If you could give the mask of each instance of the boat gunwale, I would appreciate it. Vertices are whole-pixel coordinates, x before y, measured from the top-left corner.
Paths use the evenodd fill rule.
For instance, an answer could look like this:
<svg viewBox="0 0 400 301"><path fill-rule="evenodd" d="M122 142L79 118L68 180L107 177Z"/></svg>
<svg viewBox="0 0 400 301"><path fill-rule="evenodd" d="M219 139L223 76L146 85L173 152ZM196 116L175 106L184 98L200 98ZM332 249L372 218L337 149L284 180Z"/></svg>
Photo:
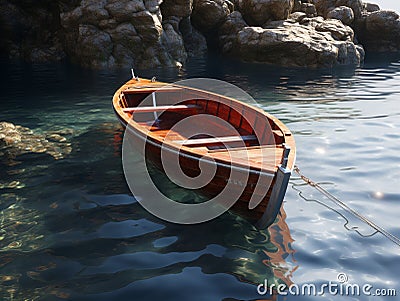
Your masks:
<svg viewBox="0 0 400 301"><path fill-rule="evenodd" d="M125 112L123 110L124 108L119 103L121 95L128 89L132 89L132 85L139 83L135 80L131 79L120 87L114 94L113 99L113 108L119 118L123 120L126 128L130 128L134 132L136 131L141 133L141 137L147 142L150 138L155 141L158 141L153 143L159 147L168 147L178 153L188 155L194 159L198 160L199 156L205 156L214 161L219 160L223 163L231 166L236 165L241 168L246 168L246 170L253 170L257 172L261 172L270 174L275 173L278 167L276 164L274 170L264 168L259 165L257 167L244 164L239 164L240 162L225 161L212 156L213 152L200 151L199 149L177 144L170 140L160 139L160 136L157 135L144 126L141 125ZM178 88L190 90L219 98L240 105L258 113L265 117L277 126L277 127L282 133L285 141L285 145L291 149L288 158L287 168L291 170L293 169L295 160L295 143L294 138L290 130L279 119L260 108L251 105L231 97L204 90L197 88L159 82L153 82L141 78L139 82L143 82L147 84L146 89L149 89L149 95L153 92L159 91L166 87L171 86ZM273 144L275 149L280 147L278 144ZM150 89L152 84L155 89ZM130 94L135 90L129 90ZM139 91L142 89L134 87ZM227 148L226 152L229 152L229 148Z"/></svg>

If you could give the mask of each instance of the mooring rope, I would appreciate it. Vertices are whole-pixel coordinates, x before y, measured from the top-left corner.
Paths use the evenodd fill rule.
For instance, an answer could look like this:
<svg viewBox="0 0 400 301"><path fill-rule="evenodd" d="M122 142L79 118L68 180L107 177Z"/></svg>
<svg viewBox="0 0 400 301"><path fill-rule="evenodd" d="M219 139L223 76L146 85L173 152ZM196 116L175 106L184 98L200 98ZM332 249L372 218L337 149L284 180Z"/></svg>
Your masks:
<svg viewBox="0 0 400 301"><path fill-rule="evenodd" d="M294 166L294 170L306 184L314 188L330 200L332 201L344 210L352 215L375 230L375 232L367 236L371 236L377 233L380 233L387 238L393 242L400 247L400 239L383 228L370 220L353 209L336 197L329 192L320 185L304 175L300 170L298 166ZM352 230L347 227L348 222L349 223L348 219L336 210L332 208L321 202L317 202L333 210L342 216L346 220L345 229ZM355 230L359 234L363 236L359 231ZM300 194L302 193L298 190Z"/></svg>

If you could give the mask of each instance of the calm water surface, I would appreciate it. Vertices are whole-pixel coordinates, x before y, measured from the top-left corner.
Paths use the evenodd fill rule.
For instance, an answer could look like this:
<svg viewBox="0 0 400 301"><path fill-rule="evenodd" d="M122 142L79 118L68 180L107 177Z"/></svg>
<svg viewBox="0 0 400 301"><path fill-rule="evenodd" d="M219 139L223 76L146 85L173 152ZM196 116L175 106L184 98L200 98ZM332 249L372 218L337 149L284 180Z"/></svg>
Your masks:
<svg viewBox="0 0 400 301"><path fill-rule="evenodd" d="M400 248L379 234L369 236L373 231L350 216L293 176L281 217L268 231L259 231L243 220L229 212L214 221L194 226L182 226L164 222L148 214L136 201L127 188L122 171L120 152L122 132L111 109L111 96L119 85L129 79L129 70L111 71L90 71L66 64L32 66L18 63L2 62L0 119L31 128L37 135L57 130L66 137L72 151L59 161L44 153L19 155L12 163L2 160L0 172L0 300L163 300L170 301L193 300L271 300L257 294L256 285L266 279L271 283L322 284L337 280L338 273L346 273L349 283L362 285L368 283L377 288L395 288L400 295ZM160 80L169 81L194 77L213 77L237 85L252 95L264 109L282 119L295 134L298 149L297 163L303 172L351 206L395 235L400 236L399 218L400 210L400 58L369 58L361 69L342 68L319 70L289 69L233 62L212 57L206 60L192 60L181 75L173 69L144 70L139 73L147 77L157 75ZM279 297L272 300L343 300L342 296L327 295L323 297ZM382 297L354 296L345 300L387 300ZM171 192L183 198L191 197L190 193L171 187ZM363 235L347 230L356 228Z"/></svg>

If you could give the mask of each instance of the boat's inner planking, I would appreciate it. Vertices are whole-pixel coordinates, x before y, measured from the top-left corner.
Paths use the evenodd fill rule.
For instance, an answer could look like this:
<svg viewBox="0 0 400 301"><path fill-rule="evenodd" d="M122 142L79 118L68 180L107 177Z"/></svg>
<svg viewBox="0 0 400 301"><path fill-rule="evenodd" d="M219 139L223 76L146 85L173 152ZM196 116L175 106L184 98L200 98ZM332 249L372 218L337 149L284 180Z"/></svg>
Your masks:
<svg viewBox="0 0 400 301"><path fill-rule="evenodd" d="M273 147L281 149L284 142L284 133L277 127L275 123L260 112L236 101L207 92L177 87L168 87L157 90L153 88L127 89L122 91L119 100L124 112L140 125L145 127L161 138L170 140L188 147L205 147L210 152L222 151L228 148L239 151L261 148L269 148ZM184 133L176 131L172 128L180 121L188 117L201 114L215 116L229 123L235 130L235 134L229 134L220 121L213 124L214 128L220 127L221 134L218 138L207 135L198 135L194 137L186 137ZM193 120L191 126L201 128L205 126L201 122L201 117ZM213 122L207 119L208 123Z"/></svg>

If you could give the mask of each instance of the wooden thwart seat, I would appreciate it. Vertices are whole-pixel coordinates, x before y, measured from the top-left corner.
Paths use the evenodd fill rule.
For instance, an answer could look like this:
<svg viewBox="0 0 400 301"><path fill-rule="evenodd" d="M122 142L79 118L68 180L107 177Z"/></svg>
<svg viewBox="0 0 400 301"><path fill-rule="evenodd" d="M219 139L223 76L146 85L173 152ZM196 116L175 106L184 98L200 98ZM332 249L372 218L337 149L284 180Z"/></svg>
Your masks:
<svg viewBox="0 0 400 301"><path fill-rule="evenodd" d="M208 152L210 153L214 153L232 151L244 151L242 150L250 151L257 150L261 151L267 149L279 149L284 147L281 145L254 145L254 146L234 147L227 146L227 148L223 148L209 149Z"/></svg>
<svg viewBox="0 0 400 301"><path fill-rule="evenodd" d="M154 92L158 93L160 92L164 93L165 92L182 92L183 89L179 87L173 87L161 85L156 86L158 85L140 86L134 85L129 87L122 92L125 94L134 94L143 93L150 94Z"/></svg>
<svg viewBox="0 0 400 301"><path fill-rule="evenodd" d="M246 136L229 136L221 137L205 138L193 139L174 141L176 143L186 146L207 145L211 144L226 143L231 143L235 142L248 141L257 140L257 137L254 135L248 135Z"/></svg>
<svg viewBox="0 0 400 301"><path fill-rule="evenodd" d="M123 108L123 112L128 113L145 113L154 112L173 111L182 111L187 110L198 109L202 107L195 105L167 105L165 106L145 106L141 107Z"/></svg>

